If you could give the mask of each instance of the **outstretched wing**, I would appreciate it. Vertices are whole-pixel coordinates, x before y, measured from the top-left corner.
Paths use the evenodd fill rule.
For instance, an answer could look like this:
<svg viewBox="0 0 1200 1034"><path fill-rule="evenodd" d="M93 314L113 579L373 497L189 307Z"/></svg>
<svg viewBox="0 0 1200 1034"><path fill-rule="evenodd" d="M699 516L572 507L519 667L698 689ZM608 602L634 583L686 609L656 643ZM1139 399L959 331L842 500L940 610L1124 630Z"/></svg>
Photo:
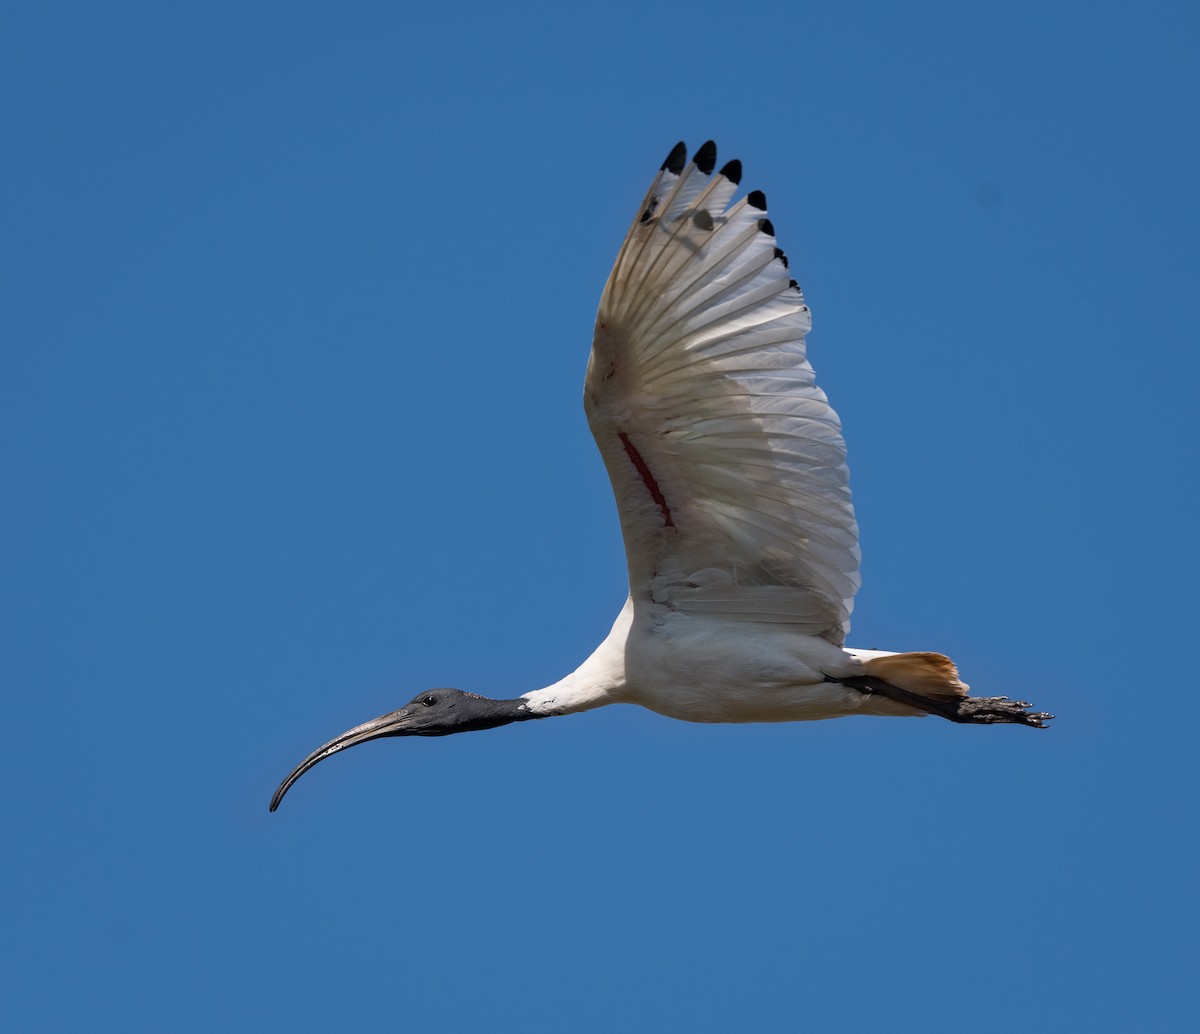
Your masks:
<svg viewBox="0 0 1200 1034"><path fill-rule="evenodd" d="M585 388L585 409L612 482L622 525L633 599L649 597L683 612L716 614L727 620L784 623L841 644L848 629L860 558L839 419L816 382L804 348L811 317L766 215L766 198L757 190L730 206L742 173L740 163L732 160L713 176L717 150L710 140L687 162L683 143L670 152L619 252L600 303Z"/></svg>

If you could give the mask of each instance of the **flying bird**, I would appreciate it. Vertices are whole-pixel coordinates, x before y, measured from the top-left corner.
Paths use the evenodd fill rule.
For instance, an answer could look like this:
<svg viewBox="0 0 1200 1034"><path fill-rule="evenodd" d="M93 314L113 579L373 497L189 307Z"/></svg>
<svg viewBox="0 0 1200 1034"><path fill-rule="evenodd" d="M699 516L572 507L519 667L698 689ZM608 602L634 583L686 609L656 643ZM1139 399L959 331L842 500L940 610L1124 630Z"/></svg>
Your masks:
<svg viewBox="0 0 1200 1034"><path fill-rule="evenodd" d="M348 730L305 758L274 792L272 812L296 780L319 762L353 745L385 737L448 735L584 711L614 703L633 703L674 719L708 723L801 721L856 715L921 716L929 714L964 724L1013 723L1042 728L1052 716L1003 697L971 697L953 662L941 653L864 650L844 647L854 596L860 585L860 554L840 421L816 381L804 347L811 314L777 239L761 190L733 202L743 171L736 159L716 171L716 146L709 140L688 160L683 142L671 150L637 212L601 296L584 388L585 412L613 485L626 551L630 592L608 636L578 669L554 684L511 699L492 699L455 689L426 690L400 709Z"/></svg>

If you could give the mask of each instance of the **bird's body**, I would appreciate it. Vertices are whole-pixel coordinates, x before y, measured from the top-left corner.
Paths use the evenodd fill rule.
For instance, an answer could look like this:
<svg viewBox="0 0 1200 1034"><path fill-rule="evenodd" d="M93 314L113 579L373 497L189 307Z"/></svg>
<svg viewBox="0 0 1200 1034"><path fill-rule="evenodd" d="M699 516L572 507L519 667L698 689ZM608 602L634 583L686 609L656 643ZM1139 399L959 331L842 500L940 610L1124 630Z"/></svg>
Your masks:
<svg viewBox="0 0 1200 1034"><path fill-rule="evenodd" d="M672 718L698 722L781 722L854 715L938 715L960 723L1041 725L1047 716L1005 698L971 698L949 659L937 653L893 653L842 648L859 579L858 539L839 420L816 382L804 348L810 314L766 215L766 199L758 190L730 205L742 173L736 160L714 174L716 150L710 141L688 163L681 143L661 167L618 254L600 303L584 391L585 411L613 485L626 548L631 593L606 639L578 669L557 683L511 700L493 700L454 690L432 690L397 711L351 730L314 752L280 785L271 810L301 773L335 752L369 739L402 735L440 735L583 711L611 703L634 703Z"/></svg>
<svg viewBox="0 0 1200 1034"><path fill-rule="evenodd" d="M671 718L706 723L801 721L857 714L917 715L922 713L877 695L866 694L825 678L866 675L857 651L845 651L818 637L787 633L775 625L744 622L734 625L714 616L683 614L653 600L636 605L630 596L605 640L577 670L550 687L526 693L521 699L537 718L575 712L613 703L634 703Z"/></svg>

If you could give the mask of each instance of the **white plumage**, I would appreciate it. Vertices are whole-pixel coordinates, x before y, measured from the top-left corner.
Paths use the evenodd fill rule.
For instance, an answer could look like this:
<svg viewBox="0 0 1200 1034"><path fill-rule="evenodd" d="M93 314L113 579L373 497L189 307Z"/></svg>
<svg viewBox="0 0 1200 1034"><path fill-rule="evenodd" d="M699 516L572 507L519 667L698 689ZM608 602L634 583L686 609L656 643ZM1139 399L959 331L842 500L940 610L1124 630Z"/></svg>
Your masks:
<svg viewBox="0 0 1200 1034"><path fill-rule="evenodd" d="M759 193L725 209L736 182L718 172L697 196L697 185L708 178L691 162L680 176L661 170L643 206L652 217L635 220L601 299L584 396L589 421L612 478L625 536L633 592L648 589L652 599L680 611L785 624L795 631L842 642L858 583L859 554L839 420L815 380L804 349L811 315L777 245ZM668 524L648 493L628 448L632 445L658 484L671 516Z"/></svg>
<svg viewBox="0 0 1200 1034"><path fill-rule="evenodd" d="M272 809L299 775L328 755L365 740L394 735L438 735L581 711L614 702L635 703L671 717L700 722L794 721L857 714L918 715L933 713L957 722L1041 725L1050 715L1029 712L1024 702L970 697L953 664L941 654L844 650L858 580L860 556L840 422L815 379L804 348L811 317L757 190L731 204L742 174L739 161L714 172L717 151L710 141L687 163L684 145L676 145L654 180L618 253L600 302L583 395L587 416L613 485L627 554L630 594L606 640L575 672L551 686L503 702L450 690L431 690L397 711L351 730L315 751L280 785Z"/></svg>
<svg viewBox="0 0 1200 1034"><path fill-rule="evenodd" d="M825 675L865 674L853 657L833 648L843 643L859 579L859 551L839 419L815 379L804 348L811 314L776 242L760 192L729 206L741 173L736 161L711 177L695 160L678 171L676 158L659 171L622 246L600 302L584 394L589 422L613 484L627 552L631 597L607 642L565 682L525 696L533 711L578 709L623 698L677 718L704 721L781 721L877 710L916 712L825 680Z"/></svg>
<svg viewBox="0 0 1200 1034"><path fill-rule="evenodd" d="M523 696L538 714L563 713L617 701L634 702L675 718L706 722L802 720L862 714L920 715L928 711L836 680L866 678L888 653L842 650L859 578L860 555L840 421L816 381L804 347L811 315L767 217L765 196L758 190L730 206L742 172L735 160L713 175L716 151L710 141L686 165L681 144L664 163L624 240L600 301L584 392L585 409L613 485L627 552L631 595L606 641L577 671L555 685ZM904 682L919 676L944 699L966 696L953 665L937 654L911 654Z"/></svg>

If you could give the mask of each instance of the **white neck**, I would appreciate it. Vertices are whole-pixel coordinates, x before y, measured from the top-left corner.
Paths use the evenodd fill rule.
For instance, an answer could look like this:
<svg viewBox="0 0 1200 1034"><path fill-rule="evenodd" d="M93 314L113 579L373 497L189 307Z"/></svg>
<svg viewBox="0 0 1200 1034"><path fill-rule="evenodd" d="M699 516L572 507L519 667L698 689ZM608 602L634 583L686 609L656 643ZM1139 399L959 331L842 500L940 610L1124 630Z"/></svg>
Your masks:
<svg viewBox="0 0 1200 1034"><path fill-rule="evenodd" d="M632 620L632 600L628 599L605 640L574 672L550 686L524 694L519 698L526 702L529 711L540 717L567 714L588 710L623 699L626 686L625 671L625 645Z"/></svg>

